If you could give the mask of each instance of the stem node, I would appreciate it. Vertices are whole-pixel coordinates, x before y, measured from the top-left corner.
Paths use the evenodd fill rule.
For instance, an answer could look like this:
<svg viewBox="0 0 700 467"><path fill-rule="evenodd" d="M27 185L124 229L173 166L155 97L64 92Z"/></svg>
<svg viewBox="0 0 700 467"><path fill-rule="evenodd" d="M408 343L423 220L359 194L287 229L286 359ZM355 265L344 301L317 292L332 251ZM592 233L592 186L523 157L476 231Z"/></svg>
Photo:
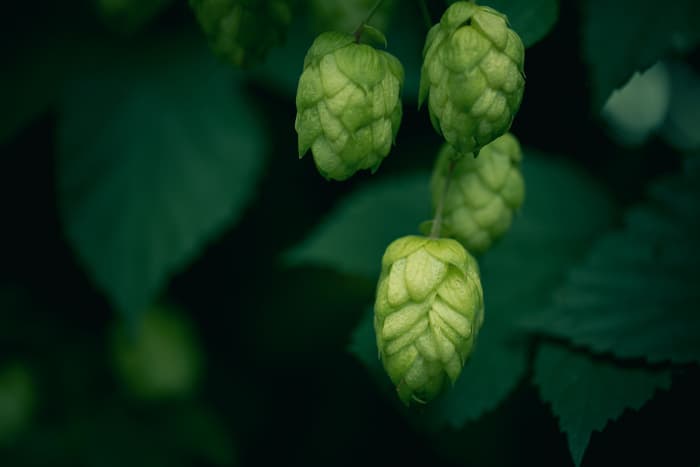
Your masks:
<svg viewBox="0 0 700 467"><path fill-rule="evenodd" d="M360 42L361 36L365 25L369 22L383 2L385 0L378 0L369 12L366 18L360 23L356 29L353 34L355 38L355 42L358 43Z"/></svg>

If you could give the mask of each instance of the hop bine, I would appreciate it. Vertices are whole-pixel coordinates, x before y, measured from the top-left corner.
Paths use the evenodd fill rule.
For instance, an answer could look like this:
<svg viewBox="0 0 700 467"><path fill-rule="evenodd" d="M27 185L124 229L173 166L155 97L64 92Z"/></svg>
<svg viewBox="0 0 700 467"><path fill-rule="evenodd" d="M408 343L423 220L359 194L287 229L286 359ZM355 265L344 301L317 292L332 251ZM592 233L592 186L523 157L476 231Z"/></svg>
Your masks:
<svg viewBox="0 0 700 467"><path fill-rule="evenodd" d="M320 34L310 48L304 62L304 69L299 81L296 99L297 112L295 126L298 136L298 150L301 158L310 149L319 172L327 179L345 180L361 169L371 169L375 171L389 152L396 136L402 116L400 96L404 78L403 67L395 57L386 52L378 50L369 45L356 43L353 35L334 32Z"/></svg>
<svg viewBox="0 0 700 467"><path fill-rule="evenodd" d="M424 49L424 60L421 72L419 104L428 98L429 113L434 127L459 154L477 153L484 146L499 136L507 132L520 105L524 89L524 47L518 35L508 27L506 17L493 9L462 1L453 4L446 10L439 23L432 27L428 34Z"/></svg>
<svg viewBox="0 0 700 467"><path fill-rule="evenodd" d="M310 0L309 4L316 28L319 32L332 31L351 32L366 19L368 13L377 2L377 0ZM385 30L391 19L397 0L384 0L367 23L380 30Z"/></svg>
<svg viewBox="0 0 700 467"><path fill-rule="evenodd" d="M485 146L478 157L464 157L457 160L450 175L449 166L458 156L453 148L446 144L440 151L433 173L431 183L433 206L437 206L441 196L445 195L443 218L447 236L457 239L461 243L472 253L478 254L487 250L494 242L505 234L511 225L514 213L522 206L525 196L525 184L520 169L522 154L518 141L512 134L507 133ZM453 177L446 193L444 192L448 176Z"/></svg>
<svg viewBox="0 0 700 467"><path fill-rule="evenodd" d="M454 384L472 350L484 317L483 296L477 263L456 240L408 236L399 239L390 244L383 257L375 304L374 326L380 357L402 401L407 404L412 400L426 402L436 397L449 381Z"/></svg>

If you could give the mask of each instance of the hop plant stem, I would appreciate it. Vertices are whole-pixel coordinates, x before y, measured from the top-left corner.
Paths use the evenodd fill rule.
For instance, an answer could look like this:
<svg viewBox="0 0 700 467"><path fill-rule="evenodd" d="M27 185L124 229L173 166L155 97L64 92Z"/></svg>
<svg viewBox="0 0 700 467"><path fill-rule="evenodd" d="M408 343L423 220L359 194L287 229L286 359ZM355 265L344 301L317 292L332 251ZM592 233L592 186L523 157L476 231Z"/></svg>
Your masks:
<svg viewBox="0 0 700 467"><path fill-rule="evenodd" d="M433 26L433 22L426 4L425 0L418 0L418 4L421 11L421 13L425 22L427 29L429 29Z"/></svg>
<svg viewBox="0 0 700 467"><path fill-rule="evenodd" d="M383 2L385 0L378 0L369 12L367 16L358 26L353 34L355 38L355 42L359 44L361 37L364 27L372 18Z"/></svg>
<svg viewBox="0 0 700 467"><path fill-rule="evenodd" d="M445 202L448 193L454 170L457 162L453 159L449 164L447 173L445 186L437 205L434 219L430 234L430 238L439 238L440 233Z"/></svg>

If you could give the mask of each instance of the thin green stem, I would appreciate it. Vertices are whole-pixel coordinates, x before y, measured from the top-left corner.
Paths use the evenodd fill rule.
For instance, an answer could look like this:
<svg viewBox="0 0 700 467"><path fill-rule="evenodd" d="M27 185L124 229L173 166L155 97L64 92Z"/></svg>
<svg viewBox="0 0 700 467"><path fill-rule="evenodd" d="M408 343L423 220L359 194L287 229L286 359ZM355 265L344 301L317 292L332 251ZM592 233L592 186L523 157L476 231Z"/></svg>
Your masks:
<svg viewBox="0 0 700 467"><path fill-rule="evenodd" d="M419 7L427 28L428 29L430 29L433 25L432 19L431 17L428 9L425 0L418 0Z"/></svg>
<svg viewBox="0 0 700 467"><path fill-rule="evenodd" d="M447 197L453 174L456 165L456 161L452 160L449 163L447 171L445 185L442 193L437 205L433 222L430 234L430 238L439 238L442 225L442 221L445 202Z"/></svg>
<svg viewBox="0 0 700 467"><path fill-rule="evenodd" d="M361 22L353 34L355 38L355 42L359 44L361 37L364 27L372 18L383 2L385 0L378 0L369 12L365 19Z"/></svg>

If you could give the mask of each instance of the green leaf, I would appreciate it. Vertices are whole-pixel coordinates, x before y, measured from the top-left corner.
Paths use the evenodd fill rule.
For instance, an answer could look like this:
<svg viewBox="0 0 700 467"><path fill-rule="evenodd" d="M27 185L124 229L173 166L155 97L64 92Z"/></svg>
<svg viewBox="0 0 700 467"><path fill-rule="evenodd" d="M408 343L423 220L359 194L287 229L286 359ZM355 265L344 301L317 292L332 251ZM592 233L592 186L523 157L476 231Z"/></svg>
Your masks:
<svg viewBox="0 0 700 467"><path fill-rule="evenodd" d="M674 51L685 52L691 50L700 41L700 30L697 26L697 19L700 15L700 3L694 0L677 0L661 5L656 0L623 0L612 2L605 0L590 0L583 3L584 8L583 31L583 55L590 68L593 92L593 106L599 110L613 90L623 85L635 72L648 68L661 58Z"/></svg>
<svg viewBox="0 0 700 467"><path fill-rule="evenodd" d="M288 30L296 32L288 35L284 44L280 47L271 48L262 64L251 71L258 82L260 82L277 92L293 98L296 94L299 78L303 70L304 58L314 39L308 17L301 15L295 15Z"/></svg>
<svg viewBox="0 0 700 467"><path fill-rule="evenodd" d="M558 0L532 0L525 2L521 0L482 0L476 3L493 8L498 11L507 15L511 27L520 35L525 47L530 47L545 37L551 30L557 22L559 7ZM454 0L449 3L456 3Z"/></svg>
<svg viewBox="0 0 700 467"><path fill-rule="evenodd" d="M653 186L650 202L628 212L626 229L608 235L597 243L583 265L571 272L554 305L548 310L534 317L526 323L547 333L567 338L599 352L610 352L621 358L643 357L652 362L670 360L676 363L700 362L700 292L697 287L700 282L698 266L700 259L700 166L696 160L689 160L685 174L667 179Z"/></svg>
<svg viewBox="0 0 700 467"><path fill-rule="evenodd" d="M611 219L611 203L597 185L573 168L529 151L524 158L523 168L528 190L524 208L503 241L480 259L485 297L485 322L477 342L476 348L455 386L442 397L428 405L422 416L430 423L440 425L446 423L458 427L495 408L514 388L525 373L528 355L528 337L514 324L524 316L548 305L552 291L563 277L568 266L584 252L597 233L607 228ZM403 203L383 204L380 198L367 197L364 201L373 207L373 215L364 217L359 209L356 215L345 217L340 226L334 215L312 237L312 243L324 247L307 250L307 258L320 261L324 257L328 266L344 266L350 261L358 261L357 247L366 241L371 241L377 230L387 228L382 224L391 223L391 210L418 211L413 203L423 195L423 184L415 180L414 186L402 185ZM376 365L376 346L370 320L366 319L354 335L351 349L364 362ZM381 251L372 260L374 269L355 267L356 271L371 271L378 268ZM356 231L349 231L351 225L357 230L362 226L363 238L358 240ZM350 210L347 202L342 208L343 213ZM388 377L382 373L380 381L388 382ZM381 221L380 214L383 210L387 219ZM577 216L570 215L574 206Z"/></svg>
<svg viewBox="0 0 700 467"><path fill-rule="evenodd" d="M602 431L609 421L617 419L626 409L640 409L654 394L657 389L669 389L671 381L670 373L666 371L654 371L643 368L627 368L557 344L543 343L538 350L535 360L534 379L543 400L551 404L554 414L558 417L561 430L566 433L571 454L575 464L580 465L593 431Z"/></svg>
<svg viewBox="0 0 700 467"><path fill-rule="evenodd" d="M378 277L383 253L389 243L399 237L416 232L421 221L430 217L429 175L426 171L387 179L370 182L343 200L327 218L309 235L305 241L284 255L289 265L308 264L331 267L341 272L365 276L374 280Z"/></svg>
<svg viewBox="0 0 700 467"><path fill-rule="evenodd" d="M139 52L102 50L95 54L106 59L70 82L66 92L58 132L59 148L58 191L61 220L68 239L91 278L108 296L118 310L129 315L141 312L150 304L171 275L192 260L206 242L236 220L250 198L262 166L264 136L258 121L243 97L243 90L225 66L217 63L204 46L170 38L166 43L141 44Z"/></svg>

